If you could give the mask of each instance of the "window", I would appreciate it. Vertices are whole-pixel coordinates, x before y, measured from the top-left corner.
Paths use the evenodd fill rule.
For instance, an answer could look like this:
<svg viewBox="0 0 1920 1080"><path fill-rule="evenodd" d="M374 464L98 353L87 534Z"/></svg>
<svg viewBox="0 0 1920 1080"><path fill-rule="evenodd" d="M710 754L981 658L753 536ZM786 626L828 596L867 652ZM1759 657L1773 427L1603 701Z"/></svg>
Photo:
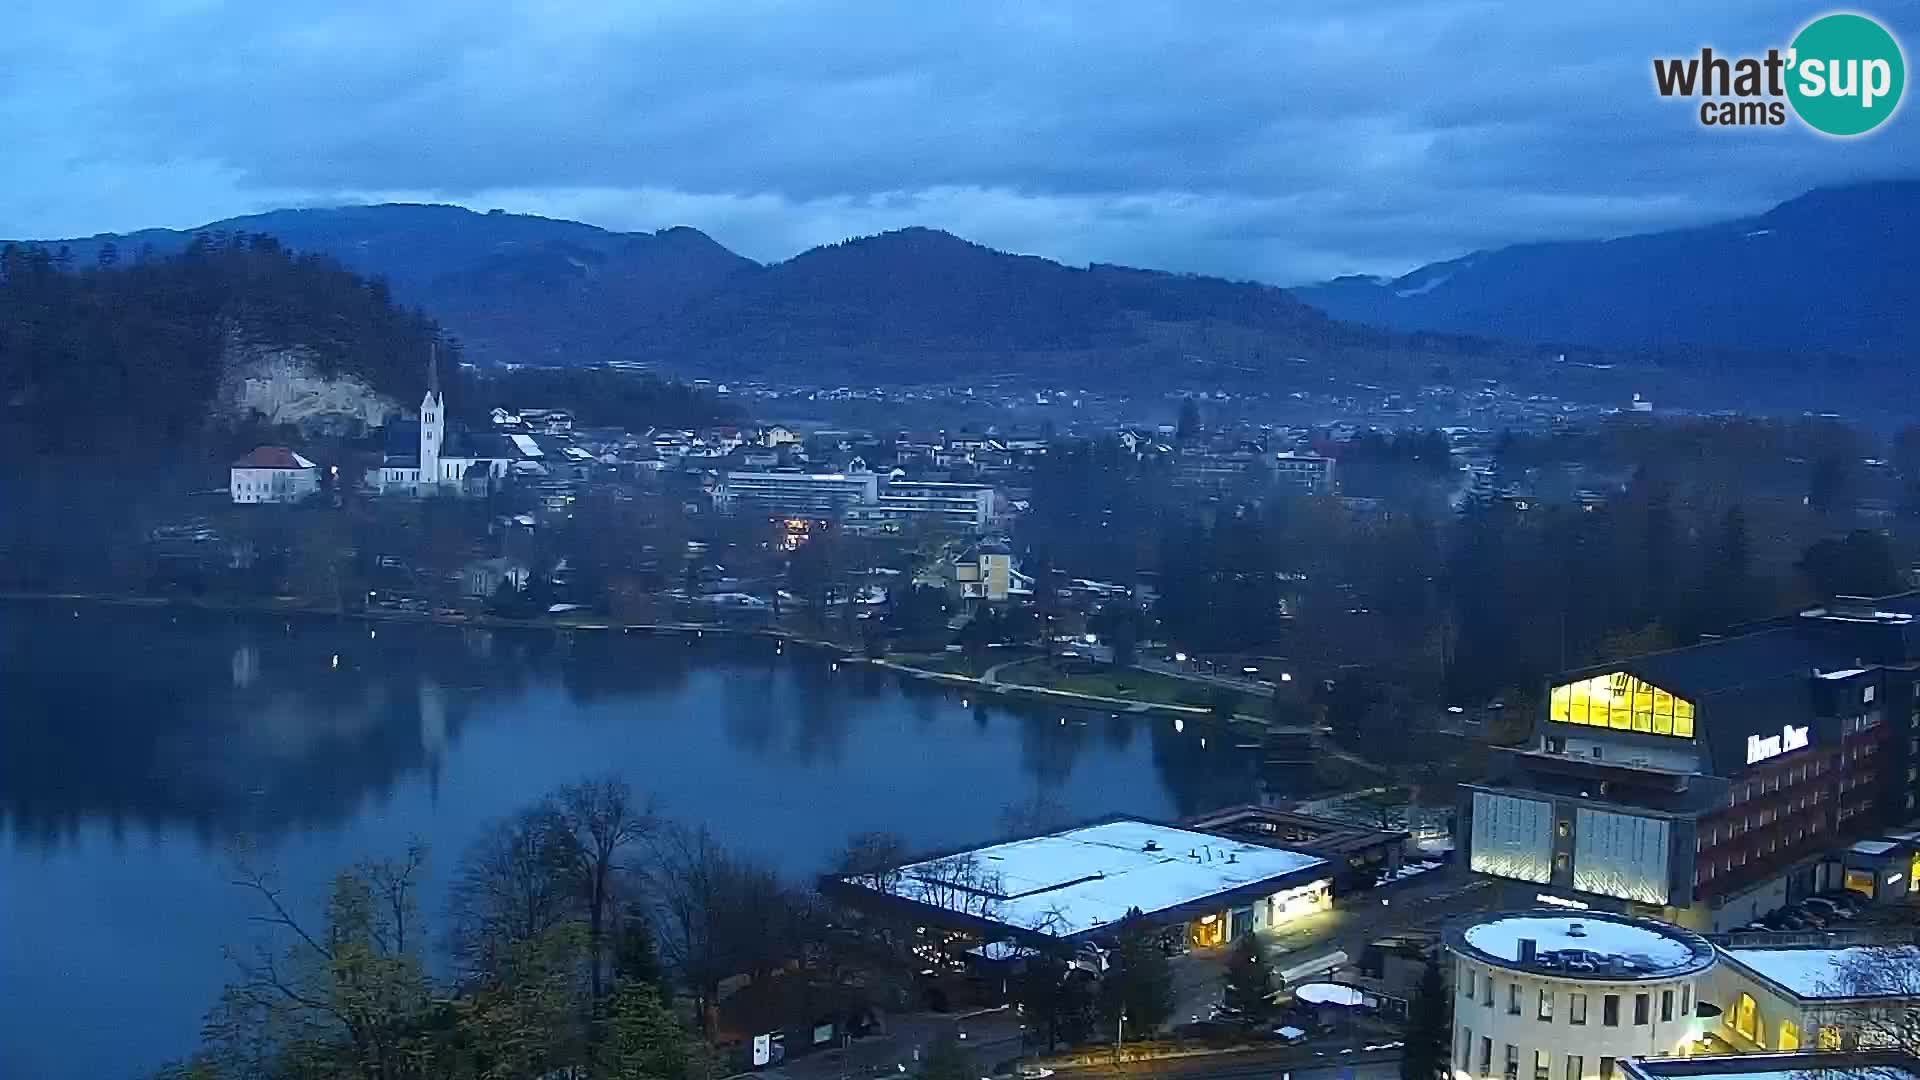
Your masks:
<svg viewBox="0 0 1920 1080"><path fill-rule="evenodd" d="M1492 1067L1492 1045L1490 1037L1483 1036L1480 1041L1479 1068L1479 1076L1490 1076Z"/></svg>
<svg viewBox="0 0 1920 1080"><path fill-rule="evenodd" d="M1570 821L1567 819L1559 819L1556 824L1556 835L1561 838L1566 838L1570 836Z"/></svg>
<svg viewBox="0 0 1920 1080"><path fill-rule="evenodd" d="M1542 1021L1551 1021L1553 1017L1553 1010L1554 996L1552 991L1547 989L1541 989L1538 995L1537 1018Z"/></svg>
<svg viewBox="0 0 1920 1080"><path fill-rule="evenodd" d="M1634 1007L1634 1019L1633 1023L1637 1026L1643 1026L1650 1022L1650 995L1646 993L1635 994Z"/></svg>
<svg viewBox="0 0 1920 1080"><path fill-rule="evenodd" d="M1462 1027L1462 1032L1459 1055L1460 1059L1460 1070L1465 1071L1471 1071L1472 1065L1472 1059L1473 1037L1471 1029Z"/></svg>
<svg viewBox="0 0 1920 1080"><path fill-rule="evenodd" d="M1507 1014L1516 1016L1521 1015L1521 986L1516 982L1509 982L1508 989Z"/></svg>
<svg viewBox="0 0 1920 1080"><path fill-rule="evenodd" d="M1490 972L1482 981L1482 990L1481 1005L1490 1008L1494 1005L1494 980Z"/></svg>
<svg viewBox="0 0 1920 1080"><path fill-rule="evenodd" d="M1841 1036L1837 1027L1830 1025L1822 1025L1817 1030L1817 1045L1820 1050L1836 1050L1841 1048ZM1916 692L1920 694L1920 684L1916 684Z"/></svg>
<svg viewBox="0 0 1920 1080"><path fill-rule="evenodd" d="M1876 687L1872 685L1866 685L1862 691L1862 700L1863 704L1870 704L1875 701Z"/></svg>
<svg viewBox="0 0 1920 1080"><path fill-rule="evenodd" d="M1551 1080L1550 1072L1551 1062L1549 1052L1543 1049L1536 1049L1534 1053L1534 1080Z"/></svg>
<svg viewBox="0 0 1920 1080"><path fill-rule="evenodd" d="M1503 1075L1506 1080L1517 1080L1519 1068L1519 1054L1517 1046L1513 1044L1504 1044L1504 1070Z"/></svg>
<svg viewBox="0 0 1920 1080"><path fill-rule="evenodd" d="M1476 973L1474 969L1469 966L1463 964L1462 989L1463 996L1470 1000L1474 997Z"/></svg>
<svg viewBox="0 0 1920 1080"><path fill-rule="evenodd" d="M1603 1026L1614 1027L1619 1026L1619 994L1608 994L1603 996Z"/></svg>
<svg viewBox="0 0 1920 1080"><path fill-rule="evenodd" d="M1614 1074L1614 1066L1615 1058L1604 1056L1600 1058L1599 1074L1600 1080L1613 1080Z"/></svg>
<svg viewBox="0 0 1920 1080"><path fill-rule="evenodd" d="M1674 1018L1674 993L1671 989L1662 991L1661 998L1661 1022L1671 1022Z"/></svg>
<svg viewBox="0 0 1920 1080"><path fill-rule="evenodd" d="M1755 1037L1756 1027L1757 1004L1750 994L1740 993L1733 1014L1733 1026L1736 1031L1750 1039Z"/></svg>
<svg viewBox="0 0 1920 1080"><path fill-rule="evenodd" d="M1584 1065L1583 1057L1579 1055L1569 1055L1566 1060L1566 1069L1565 1080L1582 1080L1583 1069Z"/></svg>
<svg viewBox="0 0 1920 1080"><path fill-rule="evenodd" d="M1570 994L1569 1023L1575 1025L1585 1025L1587 1021L1587 996L1583 993L1576 992Z"/></svg>
<svg viewBox="0 0 1920 1080"><path fill-rule="evenodd" d="M1777 1043L1775 1049L1783 1052L1797 1050L1800 1044L1797 1026L1792 1020L1784 1019L1779 1022Z"/></svg>

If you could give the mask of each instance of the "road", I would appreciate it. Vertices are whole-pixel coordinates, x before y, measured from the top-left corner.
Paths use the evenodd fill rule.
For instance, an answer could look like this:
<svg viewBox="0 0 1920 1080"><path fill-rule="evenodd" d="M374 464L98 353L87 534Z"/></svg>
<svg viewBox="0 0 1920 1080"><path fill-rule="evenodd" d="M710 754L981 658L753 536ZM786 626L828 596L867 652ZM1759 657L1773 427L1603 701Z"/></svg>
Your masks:
<svg viewBox="0 0 1920 1080"><path fill-rule="evenodd" d="M1436 925L1446 918L1486 907L1494 901L1494 891L1487 882L1468 880L1462 868L1438 870L1388 890L1374 890L1341 902L1330 912L1307 916L1277 931L1261 931L1258 937L1274 971L1280 970L1337 949L1357 960L1365 944L1390 930L1406 930ZM1228 950L1211 950L1178 957L1173 964L1177 1021L1205 1019L1222 995L1223 970Z"/></svg>
<svg viewBox="0 0 1920 1080"><path fill-rule="evenodd" d="M1180 1078L1184 1080L1397 1080L1399 1069L1399 1051L1343 1054L1333 1051L1299 1047L1276 1051L1242 1051L1106 1065L1057 1069L1058 1080L1101 1080L1105 1078Z"/></svg>

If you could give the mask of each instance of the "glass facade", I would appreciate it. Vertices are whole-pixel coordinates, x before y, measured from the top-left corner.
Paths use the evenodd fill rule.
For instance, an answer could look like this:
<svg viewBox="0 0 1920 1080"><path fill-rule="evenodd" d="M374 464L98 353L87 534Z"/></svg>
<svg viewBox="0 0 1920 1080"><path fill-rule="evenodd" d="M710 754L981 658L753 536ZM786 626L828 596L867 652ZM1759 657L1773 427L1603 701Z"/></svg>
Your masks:
<svg viewBox="0 0 1920 1080"><path fill-rule="evenodd" d="M1694 704L1624 672L1615 672L1554 687L1550 693L1550 719L1562 723L1690 738L1694 735Z"/></svg>

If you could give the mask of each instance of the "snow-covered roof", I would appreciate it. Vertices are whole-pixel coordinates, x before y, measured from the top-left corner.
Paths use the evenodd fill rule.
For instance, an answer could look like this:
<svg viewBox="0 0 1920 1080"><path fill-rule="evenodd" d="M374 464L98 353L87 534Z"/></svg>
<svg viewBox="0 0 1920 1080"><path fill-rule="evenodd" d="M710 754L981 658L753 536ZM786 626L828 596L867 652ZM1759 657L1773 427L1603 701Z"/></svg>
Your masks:
<svg viewBox="0 0 1920 1080"><path fill-rule="evenodd" d="M1839 680L1849 678L1863 673L1868 669L1860 668L1848 668L1850 669L1822 672L1818 673L1817 677L1828 680Z"/></svg>
<svg viewBox="0 0 1920 1080"><path fill-rule="evenodd" d="M1834 948L1760 948L1722 949L1724 955L1738 965L1769 980L1803 999L1843 998L1882 996L1909 996L1913 991L1907 979L1894 974L1886 987L1878 987L1855 980L1843 979L1842 966L1846 965L1864 973L1872 968L1855 962L1871 957L1877 951L1897 954L1920 962L1920 946L1886 947L1879 951L1865 945Z"/></svg>
<svg viewBox="0 0 1920 1080"><path fill-rule="evenodd" d="M1854 853L1869 855L1882 855L1894 850L1900 846L1898 843L1884 840L1861 840L1851 845L1849 850Z"/></svg>
<svg viewBox="0 0 1920 1080"><path fill-rule="evenodd" d="M1677 927L1626 917L1594 912L1567 913L1529 912L1498 915L1460 929L1459 940L1493 960L1521 964L1521 941L1532 940L1536 967L1572 977L1616 978L1623 974L1636 977L1673 974L1692 968L1704 968L1713 962L1713 949L1703 938ZM1615 959L1625 963L1625 971L1616 970Z"/></svg>
<svg viewBox="0 0 1920 1080"><path fill-rule="evenodd" d="M529 435L517 433L508 435L524 457L531 458L538 458L543 457L544 453L536 441Z"/></svg>
<svg viewBox="0 0 1920 1080"><path fill-rule="evenodd" d="M902 866L894 894L938 907L1062 938L1120 921L1133 906L1149 915L1326 865L1323 860L1311 855L1135 820L1120 820L992 846Z"/></svg>
<svg viewBox="0 0 1920 1080"><path fill-rule="evenodd" d="M1316 1004L1325 1004L1349 1006L1357 1006L1363 1004L1365 999L1362 991L1358 988L1339 983L1325 982L1305 983L1293 990L1294 997L1301 1001Z"/></svg>

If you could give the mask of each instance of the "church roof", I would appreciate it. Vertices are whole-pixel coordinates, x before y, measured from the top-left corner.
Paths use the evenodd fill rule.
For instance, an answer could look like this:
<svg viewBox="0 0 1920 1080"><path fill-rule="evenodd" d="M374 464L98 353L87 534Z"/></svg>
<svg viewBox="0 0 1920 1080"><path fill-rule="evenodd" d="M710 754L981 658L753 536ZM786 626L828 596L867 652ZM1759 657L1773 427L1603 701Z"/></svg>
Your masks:
<svg viewBox="0 0 1920 1080"><path fill-rule="evenodd" d="M260 446L233 464L232 468L247 469L275 469L298 470L316 468L316 463L284 447Z"/></svg>

